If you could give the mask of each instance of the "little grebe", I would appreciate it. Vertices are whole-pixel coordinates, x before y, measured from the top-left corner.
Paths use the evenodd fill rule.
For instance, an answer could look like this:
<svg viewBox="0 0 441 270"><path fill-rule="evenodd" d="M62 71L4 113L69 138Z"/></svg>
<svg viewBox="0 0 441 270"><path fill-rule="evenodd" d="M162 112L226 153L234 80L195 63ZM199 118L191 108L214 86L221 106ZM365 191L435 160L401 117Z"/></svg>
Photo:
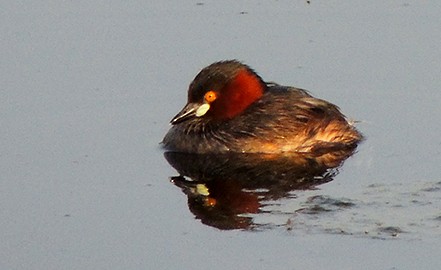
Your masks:
<svg viewBox="0 0 441 270"><path fill-rule="evenodd" d="M312 97L306 90L264 82L251 68L235 60L228 60L214 63L201 70L189 87L187 105L171 121L172 126L164 138L162 143L167 150L179 152L198 153L234 152L261 153L272 153L293 152L319 155L332 151L337 151L343 149L354 148L363 137L346 119L337 106L323 100Z"/></svg>

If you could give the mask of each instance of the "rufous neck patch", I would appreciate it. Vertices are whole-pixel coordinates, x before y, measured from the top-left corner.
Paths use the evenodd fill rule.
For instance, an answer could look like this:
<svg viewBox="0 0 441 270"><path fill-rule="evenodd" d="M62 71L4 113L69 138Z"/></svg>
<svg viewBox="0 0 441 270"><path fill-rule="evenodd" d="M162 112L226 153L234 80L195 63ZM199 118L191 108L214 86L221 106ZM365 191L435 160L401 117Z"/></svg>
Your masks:
<svg viewBox="0 0 441 270"><path fill-rule="evenodd" d="M225 119L230 119L240 114L250 105L262 97L264 90L264 86L258 76L246 69L239 71L235 78L228 84L225 87L222 91L214 110L215 116Z"/></svg>

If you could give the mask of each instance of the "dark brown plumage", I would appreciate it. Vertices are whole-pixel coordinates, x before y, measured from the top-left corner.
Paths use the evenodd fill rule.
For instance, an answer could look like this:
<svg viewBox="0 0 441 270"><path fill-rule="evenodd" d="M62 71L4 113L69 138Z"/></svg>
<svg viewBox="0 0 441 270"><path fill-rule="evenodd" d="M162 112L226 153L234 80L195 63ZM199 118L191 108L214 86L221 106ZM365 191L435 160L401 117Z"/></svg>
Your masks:
<svg viewBox="0 0 441 270"><path fill-rule="evenodd" d="M362 136L340 111L338 107L326 101L312 97L307 91L298 88L282 86L271 83L266 83L249 67L237 61L233 60L214 63L201 71L190 85L188 95L188 103L180 113L170 121L173 125L163 140L163 144L166 149L180 152L201 153L232 152L267 153L295 152L321 155L331 151L348 148L355 148Z"/></svg>

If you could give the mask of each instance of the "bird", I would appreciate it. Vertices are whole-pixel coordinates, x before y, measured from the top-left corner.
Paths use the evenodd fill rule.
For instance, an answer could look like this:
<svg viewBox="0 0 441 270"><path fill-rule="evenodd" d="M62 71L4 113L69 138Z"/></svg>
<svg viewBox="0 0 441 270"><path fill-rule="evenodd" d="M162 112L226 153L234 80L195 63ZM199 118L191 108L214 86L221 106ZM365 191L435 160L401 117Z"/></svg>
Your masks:
<svg viewBox="0 0 441 270"><path fill-rule="evenodd" d="M265 81L249 66L237 60L223 60L212 64L202 69L190 84L188 90L187 102L183 109L170 121L171 127L162 140L162 145L165 150L177 152L202 154L231 153L265 153L270 154L295 153L319 156L334 151L353 149L363 140L363 136L356 128L353 121L349 121L336 105L322 99L313 97L307 90Z"/></svg>

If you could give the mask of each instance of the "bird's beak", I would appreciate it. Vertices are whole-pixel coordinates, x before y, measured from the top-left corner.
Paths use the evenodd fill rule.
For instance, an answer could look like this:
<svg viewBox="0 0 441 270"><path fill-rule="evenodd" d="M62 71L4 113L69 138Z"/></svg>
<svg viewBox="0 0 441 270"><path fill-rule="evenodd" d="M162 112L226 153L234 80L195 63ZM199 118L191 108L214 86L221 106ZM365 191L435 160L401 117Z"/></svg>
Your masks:
<svg viewBox="0 0 441 270"><path fill-rule="evenodd" d="M206 114L206 112L210 109L210 105L207 103L200 104L198 103L189 103L169 122L173 125L183 122L190 119L194 117L200 117Z"/></svg>

